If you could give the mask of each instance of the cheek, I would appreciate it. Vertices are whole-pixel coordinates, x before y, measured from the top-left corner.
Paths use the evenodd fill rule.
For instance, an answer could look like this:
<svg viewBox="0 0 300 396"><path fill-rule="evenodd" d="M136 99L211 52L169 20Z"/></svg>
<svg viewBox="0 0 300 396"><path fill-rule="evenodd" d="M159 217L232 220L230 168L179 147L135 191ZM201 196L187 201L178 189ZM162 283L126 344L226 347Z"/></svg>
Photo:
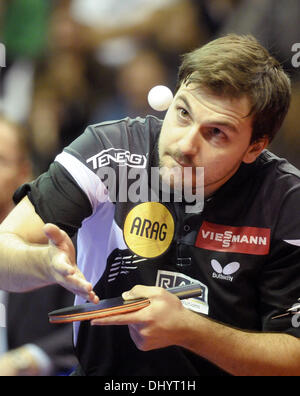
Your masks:
<svg viewBox="0 0 300 396"><path fill-rule="evenodd" d="M215 179L220 179L228 175L237 170L241 163L241 159L233 156L227 155L221 156L209 157L204 159L204 163L205 173L204 173L206 181L211 181Z"/></svg>
<svg viewBox="0 0 300 396"><path fill-rule="evenodd" d="M174 137L171 131L172 131L172 129L169 124L168 122L164 122L163 128L162 128L159 141L159 149L161 154L164 154L167 149L174 139Z"/></svg>
<svg viewBox="0 0 300 396"><path fill-rule="evenodd" d="M182 128L178 127L177 123L173 121L172 117L170 117L165 119L162 130L161 131L160 142L161 140L161 146L166 150L175 145L176 146L178 141L185 131Z"/></svg>

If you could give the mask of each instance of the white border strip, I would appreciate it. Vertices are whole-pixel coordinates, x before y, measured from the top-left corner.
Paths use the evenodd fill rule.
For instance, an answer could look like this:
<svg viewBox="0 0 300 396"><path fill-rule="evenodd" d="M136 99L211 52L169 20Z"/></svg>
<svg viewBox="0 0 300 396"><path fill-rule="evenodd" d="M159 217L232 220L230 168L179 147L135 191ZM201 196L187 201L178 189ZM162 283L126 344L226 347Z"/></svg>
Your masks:
<svg viewBox="0 0 300 396"><path fill-rule="evenodd" d="M75 157L67 152L63 152L56 156L55 161L59 163L67 170L87 196L91 204L94 212L100 202L101 203L108 201L108 192L105 186L101 181L98 176L94 173L86 166Z"/></svg>

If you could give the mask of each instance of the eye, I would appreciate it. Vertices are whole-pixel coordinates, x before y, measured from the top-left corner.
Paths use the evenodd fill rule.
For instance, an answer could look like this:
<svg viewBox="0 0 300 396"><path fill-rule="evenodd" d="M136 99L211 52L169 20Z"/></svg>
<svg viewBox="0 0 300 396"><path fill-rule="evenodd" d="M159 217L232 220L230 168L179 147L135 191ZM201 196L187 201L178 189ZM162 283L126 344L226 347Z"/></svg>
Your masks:
<svg viewBox="0 0 300 396"><path fill-rule="evenodd" d="M221 129L216 127L209 128L209 132L212 137L226 137L226 135Z"/></svg>
<svg viewBox="0 0 300 396"><path fill-rule="evenodd" d="M182 107L177 107L177 112L179 119L184 121L188 120L189 116L189 112L184 108Z"/></svg>
<svg viewBox="0 0 300 396"><path fill-rule="evenodd" d="M187 117L189 115L188 111L183 108L180 108L179 111L180 111L180 115L184 117Z"/></svg>
<svg viewBox="0 0 300 396"><path fill-rule="evenodd" d="M224 134L224 132L218 128L211 128L211 131L210 132L212 136L216 136L217 137L223 134Z"/></svg>
<svg viewBox="0 0 300 396"><path fill-rule="evenodd" d="M218 143L223 143L227 141L228 140L227 135L226 133L219 128L215 127L211 127L207 129L207 133L206 134L207 138L213 142Z"/></svg>

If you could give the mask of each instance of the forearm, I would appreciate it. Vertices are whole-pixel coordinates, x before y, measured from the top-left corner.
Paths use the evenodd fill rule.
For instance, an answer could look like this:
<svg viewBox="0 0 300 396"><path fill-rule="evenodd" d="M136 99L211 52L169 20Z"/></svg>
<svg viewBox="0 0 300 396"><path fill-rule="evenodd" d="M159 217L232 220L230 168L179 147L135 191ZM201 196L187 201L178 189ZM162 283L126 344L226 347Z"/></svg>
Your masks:
<svg viewBox="0 0 300 396"><path fill-rule="evenodd" d="M300 376L300 340L286 334L264 333L256 333L246 332L223 325L190 312L188 315L189 320L186 322L187 330L185 333L182 346L205 358L231 374L238 376Z"/></svg>
<svg viewBox="0 0 300 396"><path fill-rule="evenodd" d="M0 289L10 292L23 292L35 289L50 284L47 264L48 250L48 246L46 245L29 244L13 233L0 233Z"/></svg>

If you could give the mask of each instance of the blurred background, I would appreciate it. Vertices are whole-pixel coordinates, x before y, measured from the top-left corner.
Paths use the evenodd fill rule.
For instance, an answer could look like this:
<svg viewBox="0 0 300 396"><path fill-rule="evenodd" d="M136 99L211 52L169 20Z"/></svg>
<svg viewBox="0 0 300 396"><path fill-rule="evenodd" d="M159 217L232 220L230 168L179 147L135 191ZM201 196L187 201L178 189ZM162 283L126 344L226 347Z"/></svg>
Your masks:
<svg viewBox="0 0 300 396"><path fill-rule="evenodd" d="M290 112L282 130L271 148L278 155L287 158L300 168L299 144L300 136L297 114L300 102L300 68L292 67L292 45L300 41L300 0L183 0L0 0L0 42L6 46L6 67L0 70L0 112L10 119L26 127L31 148L35 175L45 171L55 155L81 133L88 124L130 116L134 117L152 114L164 117L163 113L156 114L147 104L147 93L154 85L163 84L174 90L180 55L197 47L227 32L252 33L281 61L293 80L293 102Z"/></svg>
<svg viewBox="0 0 300 396"><path fill-rule="evenodd" d="M0 221L12 204L8 193L27 167L18 161L17 144L10 145L19 126L27 142L32 170L27 178L32 178L45 171L58 153L85 130L89 124L121 118L126 116L135 117L150 114L163 118L165 113L157 113L150 108L147 102L148 91L155 85L164 84L175 90L177 70L181 60L180 55L226 33L252 34L282 63L292 79L293 93L291 109L280 132L270 148L274 153L287 159L300 169L300 130L298 119L300 102L300 0L45 0L0 0L0 42L6 46L6 67L0 68L0 115L14 123L8 124L2 120L0 154L2 193L7 192L5 200L0 197ZM46 327L47 312L58 307L58 302L66 297L66 303L61 305L71 305L70 295L60 296L58 291L43 290L36 294L13 296L0 295L0 302L10 300L9 314L7 318L8 328L3 330L0 342L0 375L24 375L24 367L16 365L16 361L7 350L16 348L24 354L23 344L30 342L35 345L35 351L27 348L27 358L33 360L27 374L66 375L75 364L72 347L66 340L71 340L71 328L55 331ZM27 323L20 323L19 311L28 310ZM41 310L37 316L38 302ZM13 164L16 169L12 175ZM9 140L8 130L12 136Z"/></svg>

